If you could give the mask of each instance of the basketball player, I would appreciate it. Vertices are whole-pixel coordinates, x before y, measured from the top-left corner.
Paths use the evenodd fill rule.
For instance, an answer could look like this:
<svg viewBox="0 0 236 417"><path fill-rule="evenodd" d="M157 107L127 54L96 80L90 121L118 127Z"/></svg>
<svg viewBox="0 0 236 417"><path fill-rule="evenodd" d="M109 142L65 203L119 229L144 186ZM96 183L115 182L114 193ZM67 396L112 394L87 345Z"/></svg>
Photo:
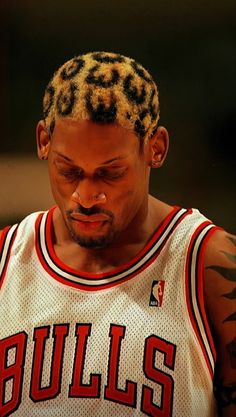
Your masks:
<svg viewBox="0 0 236 417"><path fill-rule="evenodd" d="M46 90L44 98L44 118L37 125L38 158L48 160L49 175L56 206L45 212L32 213L19 224L5 228L1 236L0 281L0 416L35 417L147 416L162 417L235 417L235 350L235 314L236 238L215 226L195 209L188 210L159 201L148 193L150 169L162 167L168 148L168 131L159 124L159 104L157 87L149 73L133 59L112 53L99 52L81 55L67 62L55 73ZM152 291L157 285L158 294Z"/></svg>

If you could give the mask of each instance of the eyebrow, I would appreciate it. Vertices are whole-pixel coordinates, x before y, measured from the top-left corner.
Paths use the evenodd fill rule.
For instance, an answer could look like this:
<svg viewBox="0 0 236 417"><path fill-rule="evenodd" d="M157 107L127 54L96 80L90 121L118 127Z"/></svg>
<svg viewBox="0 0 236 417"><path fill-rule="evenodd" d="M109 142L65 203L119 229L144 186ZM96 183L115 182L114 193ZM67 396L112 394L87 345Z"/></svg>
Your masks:
<svg viewBox="0 0 236 417"><path fill-rule="evenodd" d="M128 155L119 155L119 156L112 158L101 163L100 165L104 165L109 164L115 161L120 160L126 159ZM70 158L57 151L53 151L53 153L54 153L61 157L69 162L73 163L74 165L74 161Z"/></svg>

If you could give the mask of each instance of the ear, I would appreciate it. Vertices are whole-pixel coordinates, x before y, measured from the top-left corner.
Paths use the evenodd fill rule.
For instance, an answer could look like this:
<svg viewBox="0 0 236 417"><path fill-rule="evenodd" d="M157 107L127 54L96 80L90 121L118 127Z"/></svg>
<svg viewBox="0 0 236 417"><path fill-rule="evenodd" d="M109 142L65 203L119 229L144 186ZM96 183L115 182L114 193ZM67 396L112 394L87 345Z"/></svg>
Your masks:
<svg viewBox="0 0 236 417"><path fill-rule="evenodd" d="M169 145L169 135L167 129L162 126L159 126L155 134L149 140L150 152L150 156L149 165L154 168L158 168L162 166L166 157L168 151Z"/></svg>
<svg viewBox="0 0 236 417"><path fill-rule="evenodd" d="M44 120L40 120L37 125L36 130L37 150L38 155L39 159L44 160L48 158L48 156L50 145L50 136L47 130Z"/></svg>

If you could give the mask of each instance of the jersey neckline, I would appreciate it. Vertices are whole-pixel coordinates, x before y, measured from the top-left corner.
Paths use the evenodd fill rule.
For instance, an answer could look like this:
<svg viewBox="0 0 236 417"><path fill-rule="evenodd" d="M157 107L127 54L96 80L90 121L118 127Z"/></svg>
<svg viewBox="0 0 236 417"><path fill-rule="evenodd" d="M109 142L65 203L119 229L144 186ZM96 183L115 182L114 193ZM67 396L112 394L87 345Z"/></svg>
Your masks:
<svg viewBox="0 0 236 417"><path fill-rule="evenodd" d="M81 271L71 268L60 260L57 256L54 249L52 239L52 233L53 227L52 223L53 213L56 207L51 208L49 211L41 213L36 220L36 228L35 239L36 251L40 262L45 270L54 278L61 283L78 289L91 290L96 290L108 288L130 279L149 266L158 255L171 234L184 217L193 211L184 209L178 206L174 206L172 210L161 223L150 239L142 250L128 262L119 267L113 269L107 272L94 274Z"/></svg>

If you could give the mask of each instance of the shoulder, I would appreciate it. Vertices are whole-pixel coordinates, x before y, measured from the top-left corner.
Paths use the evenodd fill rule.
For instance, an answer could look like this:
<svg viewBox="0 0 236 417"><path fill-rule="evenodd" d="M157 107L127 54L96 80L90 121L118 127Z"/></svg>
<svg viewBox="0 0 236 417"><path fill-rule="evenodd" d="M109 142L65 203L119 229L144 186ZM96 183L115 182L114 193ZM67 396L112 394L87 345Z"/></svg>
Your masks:
<svg viewBox="0 0 236 417"><path fill-rule="evenodd" d="M217 313L218 318L225 322L227 318L227 313L230 314L234 306L231 300L235 299L235 295L234 284L236 280L236 236L230 234L223 230L216 230L212 235L206 245L204 260L204 283L206 304L209 310L210 316L212 316L213 325L215 326L214 312Z"/></svg>
<svg viewBox="0 0 236 417"><path fill-rule="evenodd" d="M227 255L226 255L225 251L230 250L228 251L233 252L234 255L236 251L236 236L225 231L226 230L218 229L212 234L211 238L208 243L206 249L205 261L205 265L208 266L207 264L213 260L220 260L224 262L226 260L232 262L232 257Z"/></svg>
<svg viewBox="0 0 236 417"><path fill-rule="evenodd" d="M204 260L204 281L205 297L206 303L212 323L213 327L219 327L219 323L216 322L216 315L221 322L232 321L226 316L233 313L234 303L231 302L235 299L235 291L234 286L236 279L236 236L228 233L222 230L216 230L212 235L206 245Z"/></svg>
<svg viewBox="0 0 236 417"><path fill-rule="evenodd" d="M34 237L37 221L46 211L38 211L40 212L35 212L28 215L19 222L12 225L6 227L0 230L0 255L5 247L10 247L13 242L19 246L26 242L30 239Z"/></svg>
<svg viewBox="0 0 236 417"><path fill-rule="evenodd" d="M204 272L205 290L210 300L211 300L214 294L220 296L217 302L220 302L221 299L228 299L220 292L232 288L233 285L236 279L236 236L230 234L223 230L216 230L211 236L206 245L204 260Z"/></svg>

